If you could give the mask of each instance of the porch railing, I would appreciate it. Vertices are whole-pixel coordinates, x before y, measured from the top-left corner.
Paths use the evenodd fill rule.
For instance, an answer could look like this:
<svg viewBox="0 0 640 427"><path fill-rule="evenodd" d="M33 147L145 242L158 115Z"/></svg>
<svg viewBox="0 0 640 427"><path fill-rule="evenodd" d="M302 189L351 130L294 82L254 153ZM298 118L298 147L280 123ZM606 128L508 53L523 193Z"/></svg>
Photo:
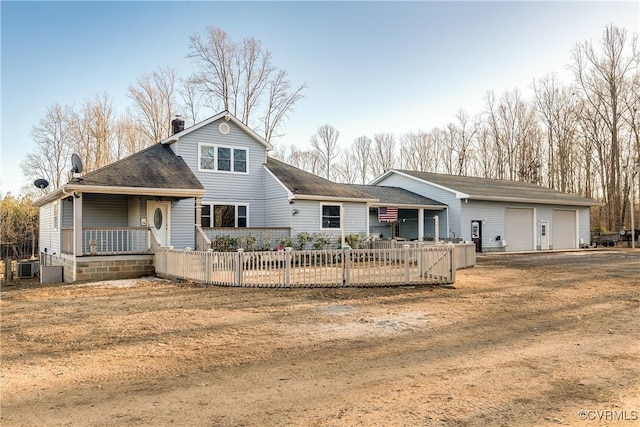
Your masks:
<svg viewBox="0 0 640 427"><path fill-rule="evenodd" d="M82 231L82 246L78 252L78 255L88 256L93 255L147 254L153 252L152 247L152 240L149 228L145 227L85 227ZM74 233L72 228L61 229L61 246L64 253L72 254L74 245Z"/></svg>
<svg viewBox="0 0 640 427"><path fill-rule="evenodd" d="M156 274L166 277L187 279L204 283L228 286L259 287L314 287L399 286L413 284L449 284L455 282L455 269L452 245L427 245L412 248L407 245L403 248L387 249L366 249L312 250L294 251L289 248L284 251L246 252L241 249L236 252L219 252L181 251L164 248L155 251L155 262Z"/></svg>

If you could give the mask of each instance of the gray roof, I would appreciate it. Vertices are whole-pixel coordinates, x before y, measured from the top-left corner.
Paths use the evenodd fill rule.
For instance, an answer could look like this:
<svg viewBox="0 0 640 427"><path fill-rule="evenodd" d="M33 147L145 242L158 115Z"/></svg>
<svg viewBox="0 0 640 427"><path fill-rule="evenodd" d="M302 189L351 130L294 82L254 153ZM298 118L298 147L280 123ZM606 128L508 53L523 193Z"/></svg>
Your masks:
<svg viewBox="0 0 640 427"><path fill-rule="evenodd" d="M375 198L342 184L339 184L302 170L267 156L266 168L295 196L302 198L305 196L348 199L361 199L364 201L369 201Z"/></svg>
<svg viewBox="0 0 640 427"><path fill-rule="evenodd" d="M469 199L503 201L553 204L581 206L592 206L602 204L591 199L575 195L564 193L526 182L450 175L404 170L398 170L398 172L462 193Z"/></svg>
<svg viewBox="0 0 640 427"><path fill-rule="evenodd" d="M175 154L169 146L157 143L132 155L82 176L80 181L73 183L77 185L123 187L156 188L187 189L205 189L183 159Z"/></svg>
<svg viewBox="0 0 640 427"><path fill-rule="evenodd" d="M387 206L400 206L404 205L419 206L436 206L444 208L446 205L442 203L426 197L417 194L402 188L372 185L347 184L347 186L369 195L373 198L379 199L378 205Z"/></svg>

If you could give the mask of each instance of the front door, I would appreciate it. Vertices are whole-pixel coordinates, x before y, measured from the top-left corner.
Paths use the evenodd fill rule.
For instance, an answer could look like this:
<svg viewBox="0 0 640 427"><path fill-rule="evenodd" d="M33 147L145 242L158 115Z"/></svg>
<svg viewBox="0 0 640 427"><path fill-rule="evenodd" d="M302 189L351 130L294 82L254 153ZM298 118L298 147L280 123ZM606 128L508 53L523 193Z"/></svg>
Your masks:
<svg viewBox="0 0 640 427"><path fill-rule="evenodd" d="M476 247L476 252L482 252L482 221L478 220L473 220L471 223L471 234L472 240Z"/></svg>
<svg viewBox="0 0 640 427"><path fill-rule="evenodd" d="M147 201L147 223L157 237L162 247L163 246L170 246L170 227L169 229L170 220L169 216L170 210L170 202Z"/></svg>
<svg viewBox="0 0 640 427"><path fill-rule="evenodd" d="M548 234L549 224L547 221L541 221L540 226L540 234L541 250L549 250L549 238Z"/></svg>

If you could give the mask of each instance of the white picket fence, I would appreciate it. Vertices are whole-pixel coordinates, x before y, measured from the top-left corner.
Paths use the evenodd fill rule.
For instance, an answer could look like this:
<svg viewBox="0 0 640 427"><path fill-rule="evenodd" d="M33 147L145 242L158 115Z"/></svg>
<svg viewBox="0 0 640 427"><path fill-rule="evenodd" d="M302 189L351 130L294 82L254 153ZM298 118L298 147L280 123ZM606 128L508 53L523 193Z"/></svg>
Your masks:
<svg viewBox="0 0 640 427"><path fill-rule="evenodd" d="M246 252L241 249L236 252L214 252L184 251L162 248L155 250L155 268L157 276L190 280L202 283L227 286L289 288L300 287L347 287L392 286L427 284L451 284L455 282L455 264L453 247L449 245L412 247L406 245L402 248L374 249L314 250L294 251L289 248L283 251Z"/></svg>

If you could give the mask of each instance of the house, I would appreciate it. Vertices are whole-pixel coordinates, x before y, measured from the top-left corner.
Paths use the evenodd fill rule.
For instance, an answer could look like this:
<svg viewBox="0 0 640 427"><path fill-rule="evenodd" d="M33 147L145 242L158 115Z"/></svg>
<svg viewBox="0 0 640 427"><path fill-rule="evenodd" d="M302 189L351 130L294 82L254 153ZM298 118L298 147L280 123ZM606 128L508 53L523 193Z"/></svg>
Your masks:
<svg viewBox="0 0 640 427"><path fill-rule="evenodd" d="M182 120L173 121L174 133L157 144L98 170L74 177L67 183L34 202L40 209L40 252L43 256L43 265L63 265L64 281L134 277L153 273L153 252L155 247L171 246L177 249L193 249L206 250L217 235L259 235L260 246L274 247L278 239L288 239L302 231L325 233L337 241L346 233L362 232L368 228L368 205L376 199L348 187L318 177L268 157L271 145L232 115L225 111L186 129Z"/></svg>
<svg viewBox="0 0 640 427"><path fill-rule="evenodd" d="M478 251L511 251L543 249L576 248L589 243L589 207L599 204L588 199L561 193L525 183L392 170L375 179L370 185L344 185L332 182L269 157L270 144L232 115L225 111L186 129L182 120L173 120L173 134L153 146L90 173L73 175L70 181L34 202L40 209L40 250L43 265L63 266L64 281L124 278L153 274L153 249L168 246L178 249L208 250L217 238L227 236L253 236L259 248L274 248L278 241L288 241L301 233L321 233L331 237L335 245L344 244L345 234L367 233L378 238L416 240L459 239L476 242Z"/></svg>
<svg viewBox="0 0 640 427"><path fill-rule="evenodd" d="M398 187L447 205L446 215L443 219L446 226L444 236L475 242L477 252L548 250L579 248L590 244L590 207L603 205L593 200L556 191L525 182L458 176L402 170L390 170L374 180L370 185Z"/></svg>

